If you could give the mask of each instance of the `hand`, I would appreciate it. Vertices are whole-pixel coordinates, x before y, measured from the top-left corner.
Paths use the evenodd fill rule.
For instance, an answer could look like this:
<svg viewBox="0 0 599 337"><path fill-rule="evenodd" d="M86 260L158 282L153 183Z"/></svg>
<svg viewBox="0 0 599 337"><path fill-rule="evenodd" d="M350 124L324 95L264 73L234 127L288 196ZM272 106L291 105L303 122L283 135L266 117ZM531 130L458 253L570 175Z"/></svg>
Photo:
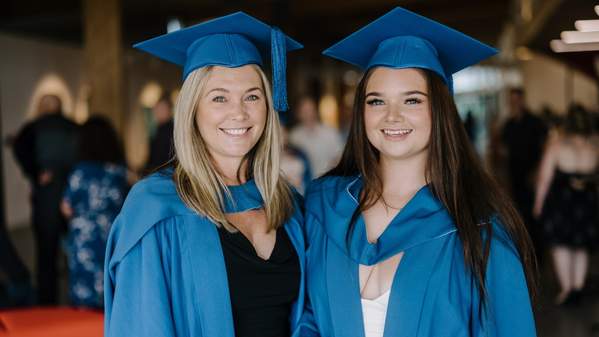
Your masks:
<svg viewBox="0 0 599 337"><path fill-rule="evenodd" d="M69 219L70 218L73 216L73 211L70 205L67 200L62 200L60 207L60 209L65 218Z"/></svg>
<svg viewBox="0 0 599 337"><path fill-rule="evenodd" d="M52 172L48 170L43 170L38 176L38 184L42 186L48 185L53 179L53 174Z"/></svg>

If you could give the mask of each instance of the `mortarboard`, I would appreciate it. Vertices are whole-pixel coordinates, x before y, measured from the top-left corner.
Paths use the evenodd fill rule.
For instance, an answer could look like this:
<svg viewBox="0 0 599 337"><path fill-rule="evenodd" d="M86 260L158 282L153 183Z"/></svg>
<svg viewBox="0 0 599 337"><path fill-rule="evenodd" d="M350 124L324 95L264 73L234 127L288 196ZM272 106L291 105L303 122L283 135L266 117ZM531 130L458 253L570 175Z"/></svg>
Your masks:
<svg viewBox="0 0 599 337"><path fill-rule="evenodd" d="M238 67L249 64L264 66L263 59L270 59L272 63L274 108L278 111L284 111L288 109L286 97L286 52L304 48L301 44L282 33L278 28L272 27L253 17L242 12L237 12L232 14L217 18L135 44L134 47L149 53L164 60L183 67L183 80L194 70L209 65L218 65L228 67Z"/></svg>
<svg viewBox="0 0 599 337"><path fill-rule="evenodd" d="M430 70L439 75L452 90L452 74L496 54L497 50L485 44L449 27L400 7L397 7L324 51L323 54L357 66L364 70L377 66L383 66L393 68L422 68Z"/></svg>

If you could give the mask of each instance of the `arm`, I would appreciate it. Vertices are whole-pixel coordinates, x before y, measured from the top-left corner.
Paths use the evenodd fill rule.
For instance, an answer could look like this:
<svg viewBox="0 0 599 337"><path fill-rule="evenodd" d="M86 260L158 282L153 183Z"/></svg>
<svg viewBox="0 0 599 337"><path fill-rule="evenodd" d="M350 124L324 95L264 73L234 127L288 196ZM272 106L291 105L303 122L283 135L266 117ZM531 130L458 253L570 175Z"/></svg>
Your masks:
<svg viewBox="0 0 599 337"><path fill-rule="evenodd" d="M538 180L537 180L535 197L533 211L533 215L538 218L541 214L543 206L553 178L557 161L557 155L559 148L559 140L556 135L548 143L543 156L540 166Z"/></svg>
<svg viewBox="0 0 599 337"><path fill-rule="evenodd" d="M307 274L311 272L309 266L311 257L310 254L310 243L315 237L316 225L315 221L317 221L314 216L310 214L309 210L304 209L304 231L305 231L304 235L306 239L306 266L304 278L306 286L304 308L301 318L295 330L292 335L292 337L321 337L315 318L314 313L309 294L309 284L307 280ZM311 192L306 190L306 196Z"/></svg>
<svg viewBox="0 0 599 337"><path fill-rule="evenodd" d="M126 228L117 217L108 242L105 269L105 336L110 337L141 336L164 337L174 337L175 333L171 309L170 282L169 278L168 253L157 228L158 224L149 230L131 250L121 260L113 260L112 256L118 237L119 227Z"/></svg>
<svg viewBox="0 0 599 337"><path fill-rule="evenodd" d="M307 295L306 294L306 299L305 304L304 311L295 331L293 332L292 337L320 337L319 331L316 325L311 304Z"/></svg>
<svg viewBox="0 0 599 337"><path fill-rule="evenodd" d="M533 312L523 267L517 252L510 239L499 225L494 225L489 258L486 273L485 283L487 295L485 308L481 325L476 326L474 336L513 337L536 337L536 330Z"/></svg>
<svg viewBox="0 0 599 337"><path fill-rule="evenodd" d="M13 154L18 164L21 168L26 177L30 179L33 184L36 184L38 171L34 156L35 150L35 132L33 123L28 123L16 136L12 145Z"/></svg>

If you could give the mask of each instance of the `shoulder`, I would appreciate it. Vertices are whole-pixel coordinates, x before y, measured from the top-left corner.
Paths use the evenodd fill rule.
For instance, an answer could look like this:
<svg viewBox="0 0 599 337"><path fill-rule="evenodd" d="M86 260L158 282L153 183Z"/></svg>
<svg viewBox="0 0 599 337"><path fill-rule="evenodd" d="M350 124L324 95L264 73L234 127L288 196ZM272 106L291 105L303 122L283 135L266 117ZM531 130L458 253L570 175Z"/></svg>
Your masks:
<svg viewBox="0 0 599 337"><path fill-rule="evenodd" d="M503 264L507 263L520 265L520 255L516 246L512 238L500 219L495 215L491 220L492 238L490 244L490 254L489 259L490 263L499 263Z"/></svg>
<svg viewBox="0 0 599 337"><path fill-rule="evenodd" d="M112 254L112 259L120 259L144 237L146 233L154 229L157 224L179 216L195 214L192 210L187 207L178 196L175 186L169 175L162 171L149 176L134 185L128 195L123 206L112 227L109 239L110 244L114 246Z"/></svg>
<svg viewBox="0 0 599 337"><path fill-rule="evenodd" d="M323 198L324 197L332 195L337 195L340 193L344 193L349 185L354 181L358 179L356 176L324 176L319 178L312 181L305 195L306 203Z"/></svg>
<svg viewBox="0 0 599 337"><path fill-rule="evenodd" d="M160 171L149 176L134 184L128 195L122 210L121 216L126 217L132 217L139 216L157 218L152 220L159 220L171 216L192 213L193 211L185 206L178 194L174 182L172 181L170 172L166 171Z"/></svg>
<svg viewBox="0 0 599 337"><path fill-rule="evenodd" d="M306 221L307 223L315 219L322 223L326 217L332 213L341 213L350 212L351 216L352 209L355 208L354 201L351 200L352 196L349 193L349 187L353 185L359 178L355 176L324 176L311 182L307 191L306 191L304 204Z"/></svg>

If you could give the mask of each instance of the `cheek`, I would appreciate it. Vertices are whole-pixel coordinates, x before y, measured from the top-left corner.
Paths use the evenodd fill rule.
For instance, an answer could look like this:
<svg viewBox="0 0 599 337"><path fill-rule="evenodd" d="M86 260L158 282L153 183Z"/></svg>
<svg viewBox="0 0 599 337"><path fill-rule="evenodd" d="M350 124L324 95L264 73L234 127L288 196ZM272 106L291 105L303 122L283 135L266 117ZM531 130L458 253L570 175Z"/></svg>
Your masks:
<svg viewBox="0 0 599 337"><path fill-rule="evenodd" d="M381 121L383 114L376 111L372 111L365 110L364 115L364 124L366 132L368 139L372 142L374 137L379 136L379 125Z"/></svg>
<svg viewBox="0 0 599 337"><path fill-rule="evenodd" d="M264 127L267 117L267 109L265 104L253 104L255 105L250 105L247 109L248 112L251 118L254 122L255 123L261 127Z"/></svg>

